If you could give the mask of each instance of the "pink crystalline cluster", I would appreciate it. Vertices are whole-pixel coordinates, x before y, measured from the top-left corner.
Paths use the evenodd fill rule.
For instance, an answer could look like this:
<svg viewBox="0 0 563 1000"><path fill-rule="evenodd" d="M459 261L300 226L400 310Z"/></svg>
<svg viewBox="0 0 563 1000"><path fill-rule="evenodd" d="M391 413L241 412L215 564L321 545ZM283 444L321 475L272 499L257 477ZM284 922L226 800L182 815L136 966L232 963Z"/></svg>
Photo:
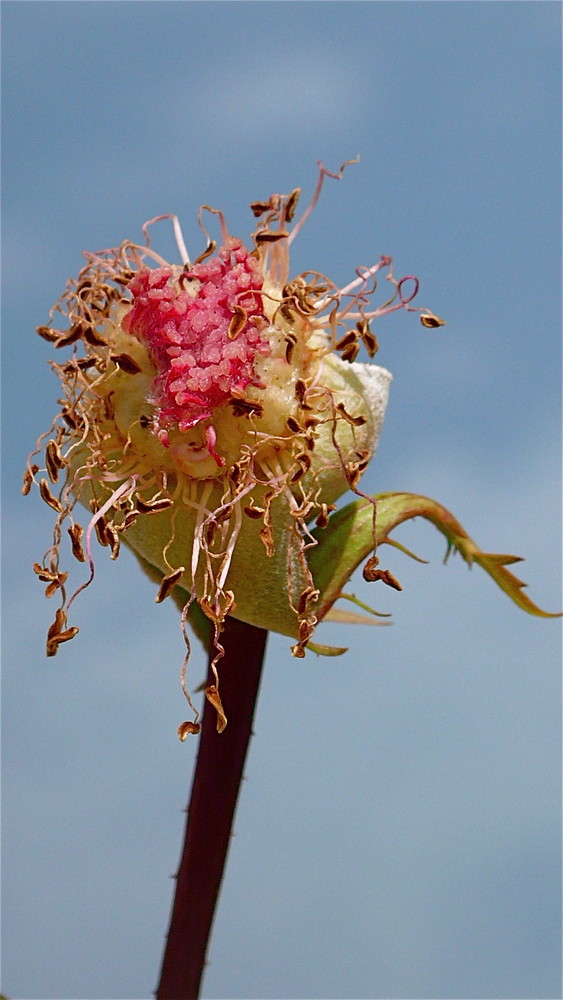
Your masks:
<svg viewBox="0 0 563 1000"><path fill-rule="evenodd" d="M268 355L271 349L261 335L268 322L263 312L261 292L263 280L256 260L239 240L230 237L218 254L205 261L188 268L179 274L169 267L140 270L127 285L133 296L132 308L123 319L123 328L146 345L158 371L151 388L150 400L156 407L155 423L162 443L168 444L167 429L176 425L183 432L211 416L214 408L232 398L240 398L249 385L259 385L254 368L255 354Z"/></svg>

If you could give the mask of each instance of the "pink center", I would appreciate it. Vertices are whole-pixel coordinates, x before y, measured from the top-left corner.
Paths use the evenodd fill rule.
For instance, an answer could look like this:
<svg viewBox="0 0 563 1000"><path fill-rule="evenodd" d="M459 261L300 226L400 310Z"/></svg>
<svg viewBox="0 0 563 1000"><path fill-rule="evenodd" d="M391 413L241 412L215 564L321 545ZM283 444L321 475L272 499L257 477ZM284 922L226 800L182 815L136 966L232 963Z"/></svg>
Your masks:
<svg viewBox="0 0 563 1000"><path fill-rule="evenodd" d="M258 264L241 242L231 237L217 255L179 275L169 267L140 270L127 286L133 295L132 308L123 319L123 328L146 345L158 371L151 388L150 400L156 407L155 421L161 441L168 445L167 429L175 426L184 431L211 417L214 409L232 397L241 398L249 385L260 386L253 365L257 354L267 356L271 348L260 336L268 323L263 311L260 292L263 283ZM209 452L217 459L213 449L214 434L207 434Z"/></svg>

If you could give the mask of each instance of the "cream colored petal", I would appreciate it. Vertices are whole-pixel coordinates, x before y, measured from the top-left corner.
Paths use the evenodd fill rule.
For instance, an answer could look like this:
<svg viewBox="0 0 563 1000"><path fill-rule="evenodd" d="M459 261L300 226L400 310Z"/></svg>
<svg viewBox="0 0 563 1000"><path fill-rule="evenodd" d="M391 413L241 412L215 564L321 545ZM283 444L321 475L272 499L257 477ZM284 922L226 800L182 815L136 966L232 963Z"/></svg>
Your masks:
<svg viewBox="0 0 563 1000"><path fill-rule="evenodd" d="M352 363L343 361L334 353L325 358L324 364L327 372L326 382L334 389L339 389L344 383L346 396L346 409L355 416L361 413L368 417L368 439L371 452L375 453L379 438L388 401L390 385L393 377L389 371L382 367L371 363L354 362Z"/></svg>
<svg viewBox="0 0 563 1000"><path fill-rule="evenodd" d="M334 406L343 404L347 413L354 418L365 417L365 424L354 427L344 420L338 420L336 439L342 455L346 461L353 461L359 452L367 452L370 460L375 453L383 422L392 376L385 368L368 363L351 363L342 361L336 354L330 354L324 358L320 382L330 390ZM315 446L313 465L317 482L322 486L322 501L332 503L349 489L349 482L343 469L341 460L334 448L332 423L330 419L318 428L318 436Z"/></svg>

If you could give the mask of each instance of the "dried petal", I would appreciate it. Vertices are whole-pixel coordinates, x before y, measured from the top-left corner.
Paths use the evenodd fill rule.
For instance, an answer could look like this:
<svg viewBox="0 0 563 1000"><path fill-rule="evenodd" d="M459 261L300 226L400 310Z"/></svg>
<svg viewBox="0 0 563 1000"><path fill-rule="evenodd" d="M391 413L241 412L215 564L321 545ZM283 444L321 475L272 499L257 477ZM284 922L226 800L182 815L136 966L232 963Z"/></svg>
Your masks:
<svg viewBox="0 0 563 1000"><path fill-rule="evenodd" d="M68 533L71 539L72 548L72 552L75 558L80 562L85 562L85 555L82 546L81 541L83 534L83 528L77 523L68 528Z"/></svg>
<svg viewBox="0 0 563 1000"><path fill-rule="evenodd" d="M173 590L175 586L181 578L184 572L184 567L182 566L177 569L172 571L162 578L161 584L155 599L155 603L161 603Z"/></svg>
<svg viewBox="0 0 563 1000"><path fill-rule="evenodd" d="M179 726L177 732L178 736L183 743L189 734L195 734L197 735L200 731L201 727L199 723L195 723L188 721L186 721Z"/></svg>
<svg viewBox="0 0 563 1000"><path fill-rule="evenodd" d="M423 326L430 328L435 328L440 327L445 325L445 321L439 317L429 311L425 311L424 313L420 315L420 320Z"/></svg>
<svg viewBox="0 0 563 1000"><path fill-rule="evenodd" d="M235 340L239 333L241 333L248 321L248 315L246 311L242 306L236 305L233 311L233 315L229 323L227 334L229 340Z"/></svg>
<svg viewBox="0 0 563 1000"><path fill-rule="evenodd" d="M301 188L295 188L288 197L285 203L285 218L287 222L291 222L293 220L298 201L301 193Z"/></svg>
<svg viewBox="0 0 563 1000"><path fill-rule="evenodd" d="M58 499L54 497L49 488L47 481L48 480L42 479L39 484L40 494L42 498L51 508L60 513L63 511L62 505Z"/></svg>
<svg viewBox="0 0 563 1000"><path fill-rule="evenodd" d="M217 732L220 733L224 730L227 724L227 720L219 694L216 684L213 684L206 687L205 692L206 697L215 709L217 713Z"/></svg>
<svg viewBox="0 0 563 1000"><path fill-rule="evenodd" d="M129 355L125 353L121 353L119 354L110 354L110 360L112 361L122 370L128 374L136 374L142 371L142 366Z"/></svg>
<svg viewBox="0 0 563 1000"><path fill-rule="evenodd" d="M286 230L280 230L274 231L265 229L257 232L254 237L257 244L259 245L263 243L273 243L288 238L289 234Z"/></svg>
<svg viewBox="0 0 563 1000"><path fill-rule="evenodd" d="M39 469L38 465L35 464L25 470L23 477L23 483L21 491L23 495L28 495L30 491L35 475Z"/></svg>
<svg viewBox="0 0 563 1000"><path fill-rule="evenodd" d="M60 607L56 613L54 621L48 631L46 649L47 656L51 656L56 655L60 643L72 639L79 631L77 627L72 627L65 630L66 622L66 612Z"/></svg>
<svg viewBox="0 0 563 1000"><path fill-rule="evenodd" d="M65 465L59 445L52 438L47 445L45 454L47 471L50 478L53 483L57 482L60 469Z"/></svg>
<svg viewBox="0 0 563 1000"><path fill-rule="evenodd" d="M160 498L156 498L150 501L146 501L139 496L137 496L135 502L139 512L150 514L158 513L167 509L172 506L173 502L171 498L162 497Z"/></svg>

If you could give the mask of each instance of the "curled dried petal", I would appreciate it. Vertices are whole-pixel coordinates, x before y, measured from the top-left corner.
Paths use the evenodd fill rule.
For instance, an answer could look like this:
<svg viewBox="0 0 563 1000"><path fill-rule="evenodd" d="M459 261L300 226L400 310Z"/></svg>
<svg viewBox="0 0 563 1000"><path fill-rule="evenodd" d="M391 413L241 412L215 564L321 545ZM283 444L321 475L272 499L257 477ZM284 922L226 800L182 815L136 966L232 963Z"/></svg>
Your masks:
<svg viewBox="0 0 563 1000"><path fill-rule="evenodd" d="M224 730L227 724L227 720L219 694L216 684L212 684L207 686L205 690L205 696L215 709L217 713L217 732L220 733Z"/></svg>
<svg viewBox="0 0 563 1000"><path fill-rule="evenodd" d="M51 508L59 513L63 511L62 505L58 499L54 497L49 488L47 481L48 480L42 479L39 484L40 494L42 498Z"/></svg>
<svg viewBox="0 0 563 1000"><path fill-rule="evenodd" d="M195 723L188 721L186 721L179 726L177 732L179 739L184 743L189 734L199 734L201 727L200 723Z"/></svg>
<svg viewBox="0 0 563 1000"><path fill-rule="evenodd" d="M161 603L165 598L170 595L181 578L184 572L184 567L182 566L172 571L162 578L161 584L155 599L155 603Z"/></svg>

